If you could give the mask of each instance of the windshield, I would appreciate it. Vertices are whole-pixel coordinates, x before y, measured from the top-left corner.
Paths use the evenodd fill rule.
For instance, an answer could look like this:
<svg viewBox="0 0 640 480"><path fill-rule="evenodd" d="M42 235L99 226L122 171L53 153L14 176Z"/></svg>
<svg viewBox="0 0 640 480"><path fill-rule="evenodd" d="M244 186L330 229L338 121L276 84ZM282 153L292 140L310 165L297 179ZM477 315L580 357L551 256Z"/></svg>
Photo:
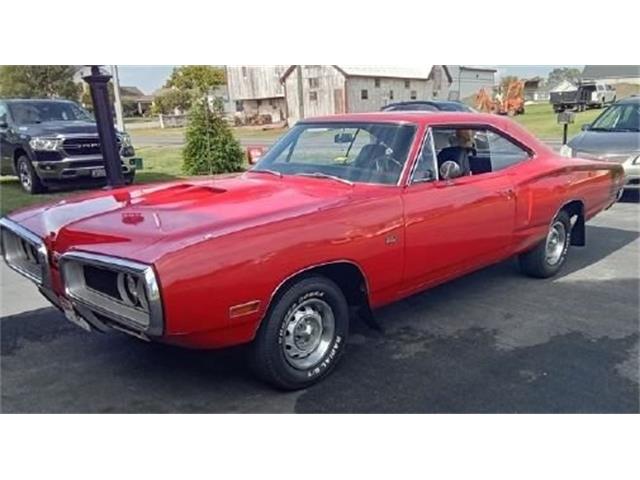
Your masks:
<svg viewBox="0 0 640 480"><path fill-rule="evenodd" d="M409 153L416 129L414 125L387 124L381 123L323 123L321 124L298 124L267 153L252 171L273 173L284 175L312 176L349 182L391 185L397 184Z"/></svg>
<svg viewBox="0 0 640 480"><path fill-rule="evenodd" d="M640 131L640 104L619 104L610 107L596 119L589 129L599 131L618 131L623 132L627 131L636 132Z"/></svg>
<svg viewBox="0 0 640 480"><path fill-rule="evenodd" d="M74 103L70 102L42 101L25 101L23 102L12 102L8 105L13 119L16 124L21 125L37 124L45 122L68 121L93 121L91 115L83 109Z"/></svg>

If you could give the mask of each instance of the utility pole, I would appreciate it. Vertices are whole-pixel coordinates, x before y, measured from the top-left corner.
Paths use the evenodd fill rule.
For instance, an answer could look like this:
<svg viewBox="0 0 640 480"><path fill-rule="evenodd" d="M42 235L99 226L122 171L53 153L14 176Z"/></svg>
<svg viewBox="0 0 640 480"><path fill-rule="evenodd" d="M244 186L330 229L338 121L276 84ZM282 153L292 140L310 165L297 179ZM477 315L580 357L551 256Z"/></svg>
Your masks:
<svg viewBox="0 0 640 480"><path fill-rule="evenodd" d="M117 144L116 135L113 120L112 106L110 102L107 85L111 79L110 75L104 74L98 66L91 66L91 75L84 76L83 80L89 84L94 108L94 113L96 120L108 183L108 187L114 188L125 184L122 169L122 165Z"/></svg>
<svg viewBox="0 0 640 480"><path fill-rule="evenodd" d="M124 123L122 105L120 91L120 86L118 69L118 65L112 65L111 68L113 78L115 106L116 122L118 130L125 133L125 127Z"/></svg>
<svg viewBox="0 0 640 480"><path fill-rule="evenodd" d="M299 120L305 119L305 111L304 107L305 103L304 94L303 80L302 65L297 65L297 86L298 100L299 116Z"/></svg>

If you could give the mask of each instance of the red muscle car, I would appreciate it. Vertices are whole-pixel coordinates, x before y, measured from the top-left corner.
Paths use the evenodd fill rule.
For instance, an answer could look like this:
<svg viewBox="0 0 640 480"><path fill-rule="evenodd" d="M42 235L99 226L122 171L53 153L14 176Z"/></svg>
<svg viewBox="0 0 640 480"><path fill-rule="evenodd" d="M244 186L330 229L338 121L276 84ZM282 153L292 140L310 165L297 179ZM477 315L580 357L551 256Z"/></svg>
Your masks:
<svg viewBox="0 0 640 480"><path fill-rule="evenodd" d="M294 127L264 155L254 169L238 175L114 189L17 212L1 220L3 255L8 265L35 282L42 293L74 322L88 330L107 331L115 329L140 338L205 350L251 343L252 363L260 376L281 389L306 388L331 372L346 347L350 313L357 311L368 317L374 309L518 254L523 273L542 278L553 276L563 267L570 245L585 246L585 222L614 203L625 182L622 167L615 164L560 157L510 120L496 116L465 113L395 112L338 116L305 120Z"/></svg>

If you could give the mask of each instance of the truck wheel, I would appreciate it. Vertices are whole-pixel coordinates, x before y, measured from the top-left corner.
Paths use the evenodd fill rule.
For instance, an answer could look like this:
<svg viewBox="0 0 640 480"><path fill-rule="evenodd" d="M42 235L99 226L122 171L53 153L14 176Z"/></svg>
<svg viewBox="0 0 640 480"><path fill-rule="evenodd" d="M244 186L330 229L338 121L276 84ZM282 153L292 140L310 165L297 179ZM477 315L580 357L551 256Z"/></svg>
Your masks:
<svg viewBox="0 0 640 480"><path fill-rule="evenodd" d="M571 242L571 223L569 215L565 211L561 211L552 223L546 239L539 244L536 248L519 256L519 261L520 267L523 273L536 278L549 278L555 276L561 269L564 265Z"/></svg>
<svg viewBox="0 0 640 480"><path fill-rule="evenodd" d="M319 381L332 371L344 351L348 335L349 325L348 305L340 288L333 281L321 276L311 276L302 279L290 287L277 298L264 319L252 347L252 367L259 377L276 387L287 390L303 389Z"/></svg>
<svg viewBox="0 0 640 480"><path fill-rule="evenodd" d="M46 187L43 186L41 181L30 162L27 156L23 155L18 158L16 165L17 173L22 187L28 194L37 194L46 191Z"/></svg>

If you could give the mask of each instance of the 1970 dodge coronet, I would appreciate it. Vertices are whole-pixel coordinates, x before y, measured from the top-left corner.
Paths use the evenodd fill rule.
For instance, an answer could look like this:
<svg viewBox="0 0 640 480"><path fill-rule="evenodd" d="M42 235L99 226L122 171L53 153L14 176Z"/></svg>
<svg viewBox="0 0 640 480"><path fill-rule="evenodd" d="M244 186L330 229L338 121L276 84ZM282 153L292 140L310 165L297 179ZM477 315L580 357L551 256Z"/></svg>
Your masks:
<svg viewBox="0 0 640 480"><path fill-rule="evenodd" d="M8 265L38 284L39 290L74 322L90 331L118 330L143 339L160 341L193 348L217 348L251 343L252 363L261 377L283 389L307 387L331 372L343 352L349 329L350 312L358 311L367 318L373 309L518 254L523 273L543 278L555 275L562 268L570 245L585 245L585 222L614 203L624 184L623 168L617 164L562 158L506 118L468 113L399 112L337 116L303 121L289 131L252 170L239 175L115 189L17 212L1 220L3 255Z"/></svg>

